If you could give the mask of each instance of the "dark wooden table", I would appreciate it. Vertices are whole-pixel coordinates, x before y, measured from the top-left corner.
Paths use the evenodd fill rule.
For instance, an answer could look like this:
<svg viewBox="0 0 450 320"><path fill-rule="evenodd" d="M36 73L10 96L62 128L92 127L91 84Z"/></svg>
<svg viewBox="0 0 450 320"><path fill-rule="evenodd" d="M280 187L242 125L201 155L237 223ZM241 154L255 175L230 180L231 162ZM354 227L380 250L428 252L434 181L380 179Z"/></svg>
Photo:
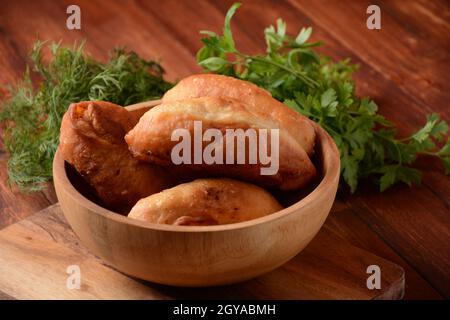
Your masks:
<svg viewBox="0 0 450 320"><path fill-rule="evenodd" d="M439 112L444 119L450 121L450 3L444 0L430 1L377 1L382 15L381 30L367 30L366 25L366 8L374 1L323 1L291 0L287 1L244 1L233 22L232 26L240 49L254 53L264 49L262 30L281 16L288 23L288 31L293 33L303 26L314 26L313 40L323 40L326 44L320 51L336 59L350 58L362 66L356 77L359 94L370 96L378 103L381 113L398 124L402 136L423 125L427 113ZM109 48L124 45L145 57L161 60L167 72L167 79L175 80L200 70L195 61L195 54L201 45L198 31L206 29L220 32L225 12L233 1L192 0L186 1L50 1L0 0L0 85L15 83L24 72L27 61L27 54L37 37L44 40L61 40L68 44L86 38L88 50L96 57L104 59ZM355 195L340 194L326 223L337 234L352 243L402 266L406 273L406 299L450 298L450 179L443 175L443 167L433 159L423 156L416 165L424 171L422 185L409 188L401 184L380 195L375 187L364 183ZM0 228L13 223L57 201L51 183L45 191L29 195L22 195L14 188L8 187L6 169L7 154L0 148ZM71 31L66 28L66 9L71 3L81 6L82 30Z"/></svg>

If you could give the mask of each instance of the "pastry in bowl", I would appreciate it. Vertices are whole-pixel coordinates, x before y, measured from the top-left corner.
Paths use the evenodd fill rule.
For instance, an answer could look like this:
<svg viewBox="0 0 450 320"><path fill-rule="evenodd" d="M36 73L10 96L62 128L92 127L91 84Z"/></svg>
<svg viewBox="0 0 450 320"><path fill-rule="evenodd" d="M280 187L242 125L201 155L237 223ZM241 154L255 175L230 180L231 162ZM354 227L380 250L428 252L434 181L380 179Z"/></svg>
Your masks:
<svg viewBox="0 0 450 320"><path fill-rule="evenodd" d="M147 163L141 163L131 155L124 139L125 134L137 123L138 117L119 106L111 103L99 101L87 101L71 104L62 120L59 149L63 158L76 169L85 180L93 187L105 206L117 212L127 212L139 199L160 191L172 185L171 179L164 169Z"/></svg>
<svg viewBox="0 0 450 320"><path fill-rule="evenodd" d="M254 112L254 108L235 99L220 97L201 97L163 103L146 112L140 119L138 123L125 137L131 151L135 157L141 160L183 171L186 175L193 172L199 175L229 177L243 180L267 187L274 187L284 190L293 190L304 186L316 176L316 170L308 155L307 151L301 146L288 128L289 124L276 119L270 114ZM175 163L174 156L175 146L180 145L179 141L173 138L173 132L184 129L194 142L199 129L201 135L211 129L219 134L209 143L204 136L200 141L200 150L196 150L196 142L189 143L190 155L185 162ZM211 148L211 144L215 148L214 154L220 161L209 162L203 161L196 161L195 154L205 157L206 148ZM253 146L250 142L250 138L244 137L243 143L239 144L237 136L227 134L239 130L245 133L249 129L255 130ZM276 165L262 161L261 153L262 149L272 151L271 158ZM244 155L240 164L237 158L239 152ZM278 136L278 140L272 140L273 129ZM263 136L257 135L263 132L269 135L264 141ZM266 174L264 170L274 169ZM231 154L231 162L227 157ZM253 155L253 163L249 158ZM202 128L196 127L200 123ZM273 154L276 149L278 154Z"/></svg>
<svg viewBox="0 0 450 320"><path fill-rule="evenodd" d="M255 219L279 211L282 207L275 198L263 189L254 185L235 180L223 179L200 179L187 183L182 184L140 200L132 209L127 217L153 223L175 225L193 226L230 224Z"/></svg>
<svg viewBox="0 0 450 320"><path fill-rule="evenodd" d="M163 96L162 102L165 103L192 98L207 97L224 97L236 99L248 105L249 111L258 115L271 118L275 121L283 125L283 128L288 131L290 135L308 155L312 154L314 150L315 135L314 126L310 120L272 97L270 93L250 82L226 76L213 74L196 74L183 79Z"/></svg>

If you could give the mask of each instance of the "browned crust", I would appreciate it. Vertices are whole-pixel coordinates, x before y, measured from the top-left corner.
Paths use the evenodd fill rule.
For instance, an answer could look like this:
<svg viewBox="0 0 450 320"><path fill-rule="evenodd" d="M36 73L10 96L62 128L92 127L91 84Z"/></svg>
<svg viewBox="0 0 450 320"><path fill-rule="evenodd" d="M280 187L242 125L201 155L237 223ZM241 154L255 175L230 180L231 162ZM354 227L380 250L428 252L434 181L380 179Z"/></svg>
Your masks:
<svg viewBox="0 0 450 320"><path fill-rule="evenodd" d="M171 166L182 172L216 176L226 176L253 182L266 187L275 187L286 190L293 190L304 186L316 176L315 168L304 149L297 143L288 130L268 115L252 113L248 105L234 99L215 97L203 97L164 103L147 112L140 120L138 124L126 135L125 139L133 155L141 160L166 166ZM279 164L279 172L274 175L261 175L260 170L263 166L259 163L254 165L250 164L186 164L175 166L172 161L171 156L172 148L179 142L171 140L172 131L181 128L188 129L192 138L194 134L193 121L202 121L203 131L210 128L215 128L223 132L228 128L239 128L244 130L248 128L263 129L280 129ZM248 144L246 153L248 155Z"/></svg>
<svg viewBox="0 0 450 320"><path fill-rule="evenodd" d="M229 179L199 179L191 182L182 184L140 200L132 209L128 217L153 223L180 225L211 225L235 223L255 219L272 213L281 210L282 206L278 203L276 199L263 189L251 184Z"/></svg>
<svg viewBox="0 0 450 320"><path fill-rule="evenodd" d="M124 136L136 123L138 119L123 108L111 103L99 101L86 101L71 104L62 119L60 138L60 151L63 158L74 167L77 171L96 191L98 195L107 207L118 212L128 211L139 199L161 190L172 185L171 180L164 169L147 163L142 163L132 157L124 140Z"/></svg>
<svg viewBox="0 0 450 320"><path fill-rule="evenodd" d="M174 87L167 92L162 99L163 103L190 98L195 98L207 96L216 96L233 98L249 105L249 110L253 113L270 117L279 122L293 137L302 147L308 155L312 155L314 148L315 132L310 120L273 98L269 92L249 82L226 76L213 74L196 74L183 79Z"/></svg>

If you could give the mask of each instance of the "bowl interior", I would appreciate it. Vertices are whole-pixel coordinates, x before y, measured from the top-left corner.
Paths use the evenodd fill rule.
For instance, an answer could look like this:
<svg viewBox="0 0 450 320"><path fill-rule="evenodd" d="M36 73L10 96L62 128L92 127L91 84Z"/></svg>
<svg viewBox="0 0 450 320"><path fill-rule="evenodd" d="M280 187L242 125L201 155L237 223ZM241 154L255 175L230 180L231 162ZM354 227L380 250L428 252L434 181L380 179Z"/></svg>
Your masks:
<svg viewBox="0 0 450 320"><path fill-rule="evenodd" d="M113 210L106 208L96 195L94 191L70 165L64 162L60 152L57 150L53 164L53 172L57 194L59 189L61 194L72 199L69 201L91 212L120 223L131 225L141 228L159 230L179 232L211 232L245 228L260 224L264 224L291 214L294 212L302 214L306 214L311 207L316 203L324 200L323 195L329 195L334 198L339 179L340 167L340 159L338 150L333 140L326 131L316 124L314 124L316 129L316 138L315 155L313 159L318 172L317 179L311 183L309 187L293 192L273 192L273 195L278 198L285 208L275 213L252 220L231 224L211 226L176 226L157 224L139 220L129 219L125 216L114 212Z"/></svg>

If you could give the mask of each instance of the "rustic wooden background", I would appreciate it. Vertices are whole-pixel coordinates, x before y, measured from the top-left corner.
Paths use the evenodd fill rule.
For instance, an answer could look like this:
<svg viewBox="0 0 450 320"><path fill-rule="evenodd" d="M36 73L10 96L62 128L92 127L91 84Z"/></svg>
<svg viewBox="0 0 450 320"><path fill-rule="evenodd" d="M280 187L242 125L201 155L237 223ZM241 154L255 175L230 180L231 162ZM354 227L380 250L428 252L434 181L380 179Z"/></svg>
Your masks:
<svg viewBox="0 0 450 320"><path fill-rule="evenodd" d="M371 96L379 105L381 113L398 124L402 136L424 124L426 113L438 112L449 122L450 80L450 3L444 0L390 1L376 1L382 12L382 30L370 30L366 28L366 8L375 1L301 0L280 1L246 1L235 16L232 26L240 49L254 53L263 50L264 44L262 32L265 26L274 23L278 16L288 22L288 31L295 33L303 26L314 26L313 40L323 40L326 45L319 50L336 59L350 58L362 66L356 76L359 94ZM0 0L0 85L13 84L22 76L27 62L27 55L35 39L58 40L70 44L77 40L86 39L88 49L95 57L105 59L109 48L124 45L145 57L160 60L167 71L167 79L175 80L200 70L195 61L195 54L201 45L198 31L204 29L220 31L223 23L224 14L233 1L192 0L182 1L87 1L50 1ZM450 179L442 174L443 169L439 162L424 156L418 162L417 167L424 170L423 185L410 188L400 185L382 194L370 184L363 184L355 195L340 194L326 223L338 235L352 243L400 265L406 270L406 298L450 298ZM8 157L0 144L0 229L58 201L50 183L46 191L24 196L7 185L6 162ZM66 30L66 9L69 4L77 4L81 7L82 29L75 31Z"/></svg>

